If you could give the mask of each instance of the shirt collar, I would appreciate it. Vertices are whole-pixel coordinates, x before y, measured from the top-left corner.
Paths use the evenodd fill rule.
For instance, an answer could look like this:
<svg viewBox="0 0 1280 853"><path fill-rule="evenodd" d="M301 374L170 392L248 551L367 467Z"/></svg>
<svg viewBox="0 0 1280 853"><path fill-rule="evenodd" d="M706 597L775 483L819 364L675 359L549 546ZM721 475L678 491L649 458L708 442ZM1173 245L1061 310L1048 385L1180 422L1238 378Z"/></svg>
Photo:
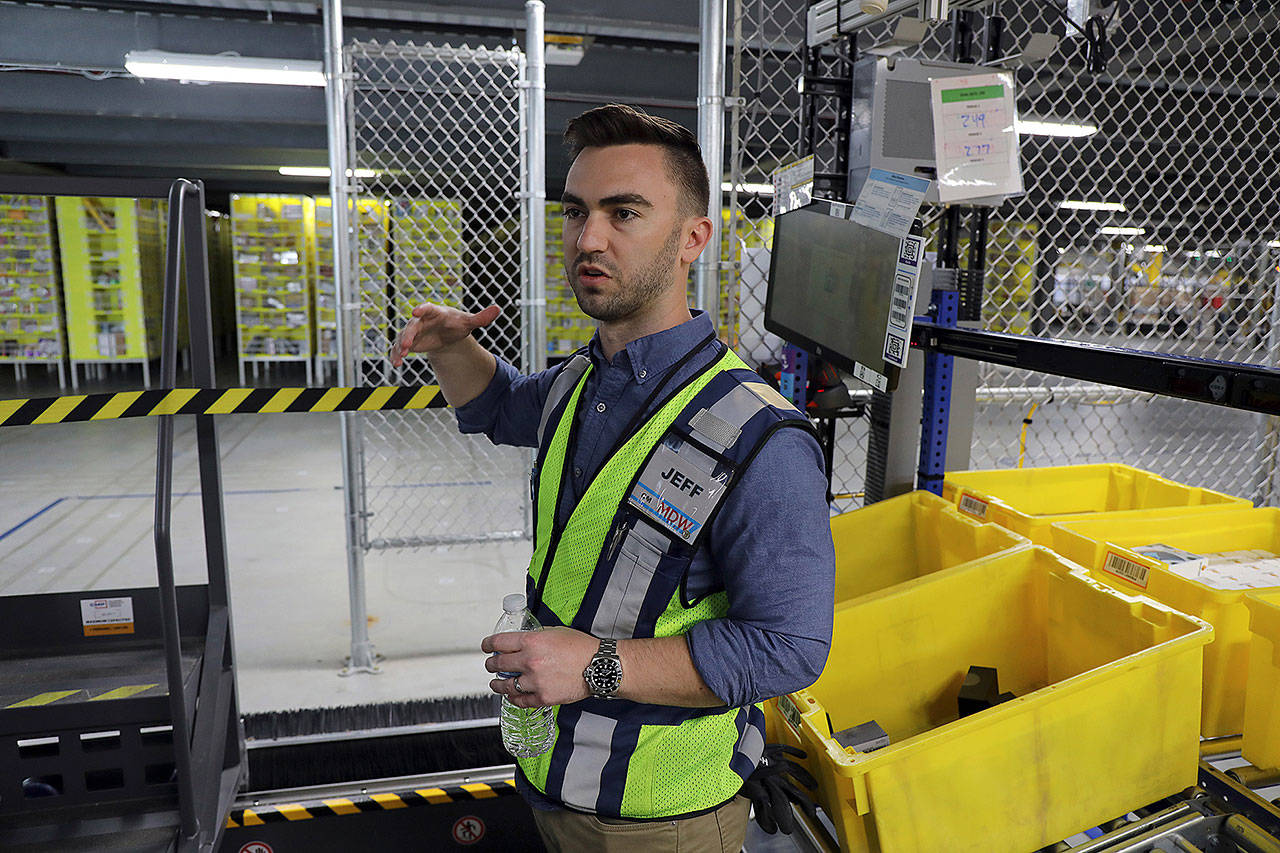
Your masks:
<svg viewBox="0 0 1280 853"><path fill-rule="evenodd" d="M643 385L650 379L660 376L686 354L716 331L706 311L694 310L691 319L674 327L631 341L615 356L611 366L625 368L629 365L637 384ZM597 366L605 363L597 332L590 342L590 355Z"/></svg>

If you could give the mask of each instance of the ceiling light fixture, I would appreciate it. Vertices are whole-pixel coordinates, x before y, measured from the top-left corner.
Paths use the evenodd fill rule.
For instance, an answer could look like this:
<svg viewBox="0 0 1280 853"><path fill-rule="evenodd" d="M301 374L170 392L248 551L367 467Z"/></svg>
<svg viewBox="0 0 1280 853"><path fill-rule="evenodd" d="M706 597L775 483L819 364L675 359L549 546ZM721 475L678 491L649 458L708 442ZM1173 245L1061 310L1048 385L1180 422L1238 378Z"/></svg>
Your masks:
<svg viewBox="0 0 1280 853"><path fill-rule="evenodd" d="M744 194L765 195L773 195L775 191L774 187L772 183L740 183L736 185L738 193ZM731 182L723 182L721 186L722 192L729 192L733 191L735 185Z"/></svg>
<svg viewBox="0 0 1280 853"><path fill-rule="evenodd" d="M1099 229L1098 233L1102 235L1115 236L1139 236L1145 234L1145 229L1140 227L1122 226L1104 226Z"/></svg>
<svg viewBox="0 0 1280 853"><path fill-rule="evenodd" d="M1266 243L1267 248L1280 248L1280 240L1271 240Z"/></svg>
<svg viewBox="0 0 1280 853"><path fill-rule="evenodd" d="M1098 132L1097 126L1088 124L1051 121L1036 119L1016 119L1017 132L1021 135L1035 135L1061 137L1082 137L1089 136Z"/></svg>
<svg viewBox="0 0 1280 853"><path fill-rule="evenodd" d="M282 166L278 169L279 173L286 176L310 177L329 178L332 171L327 167ZM364 179L370 179L378 177L380 173L374 170L357 168L354 172L354 177ZM352 170L347 170L347 176L352 178Z"/></svg>
<svg viewBox="0 0 1280 853"><path fill-rule="evenodd" d="M1127 209L1123 203L1115 202L1078 200L1065 200L1058 205L1059 209L1074 210L1097 211L1127 212Z"/></svg>
<svg viewBox="0 0 1280 853"><path fill-rule="evenodd" d="M1167 247L1163 244L1146 244L1143 248L1145 252L1154 253L1160 253L1162 254L1167 252Z"/></svg>
<svg viewBox="0 0 1280 853"><path fill-rule="evenodd" d="M1222 258L1222 252L1215 249L1210 249L1212 250L1208 250L1203 254L1207 257L1216 258Z"/></svg>
<svg viewBox="0 0 1280 853"><path fill-rule="evenodd" d="M321 87L326 85L321 61L178 53L156 50L134 50L125 54L125 67L134 77L195 81L284 85Z"/></svg>

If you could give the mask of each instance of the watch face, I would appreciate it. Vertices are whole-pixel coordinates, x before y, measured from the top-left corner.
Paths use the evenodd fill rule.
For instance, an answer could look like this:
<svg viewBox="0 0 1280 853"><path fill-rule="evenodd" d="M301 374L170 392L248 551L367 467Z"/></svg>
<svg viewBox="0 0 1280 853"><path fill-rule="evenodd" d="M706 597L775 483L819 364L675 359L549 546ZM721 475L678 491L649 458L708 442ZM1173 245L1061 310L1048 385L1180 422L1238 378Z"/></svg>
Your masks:
<svg viewBox="0 0 1280 853"><path fill-rule="evenodd" d="M622 675L620 662L610 658L597 658L592 660L586 671L588 685L594 694L611 694L617 691L620 687Z"/></svg>

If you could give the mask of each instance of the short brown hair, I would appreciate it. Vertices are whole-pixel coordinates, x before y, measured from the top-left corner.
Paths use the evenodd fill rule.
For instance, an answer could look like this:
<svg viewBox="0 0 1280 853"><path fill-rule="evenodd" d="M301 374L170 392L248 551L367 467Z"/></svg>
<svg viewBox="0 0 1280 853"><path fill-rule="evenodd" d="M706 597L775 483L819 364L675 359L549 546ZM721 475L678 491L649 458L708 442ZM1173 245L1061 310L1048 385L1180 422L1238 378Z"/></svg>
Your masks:
<svg viewBox="0 0 1280 853"><path fill-rule="evenodd" d="M576 158L584 148L603 147L627 144L649 144L662 147L672 180L682 192L680 206L685 215L705 215L709 205L709 179L697 140L688 129L676 123L625 104L611 104L586 111L568 122L564 136L572 157Z"/></svg>

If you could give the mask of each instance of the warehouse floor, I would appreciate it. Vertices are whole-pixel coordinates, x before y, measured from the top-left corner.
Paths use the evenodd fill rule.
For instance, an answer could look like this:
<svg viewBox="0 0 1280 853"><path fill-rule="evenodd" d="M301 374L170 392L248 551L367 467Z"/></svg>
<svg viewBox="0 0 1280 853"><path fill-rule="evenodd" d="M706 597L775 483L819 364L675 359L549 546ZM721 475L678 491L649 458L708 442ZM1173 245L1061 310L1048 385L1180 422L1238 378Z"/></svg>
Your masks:
<svg viewBox="0 0 1280 853"><path fill-rule="evenodd" d="M441 550L371 552L366 560L370 636L384 660L381 675L338 676L350 641L338 415L302 414L265 417L236 415L219 418L235 638L242 708L245 712L350 704L487 692L488 677L478 645L500 613L501 595L522 588L528 543L502 543ZM156 420L133 420L10 428L0 435L0 595L155 585L152 532ZM205 574L192 418L181 418L177 426L174 492L174 549L179 583L201 582ZM419 506L430 499L426 494L411 495Z"/></svg>

